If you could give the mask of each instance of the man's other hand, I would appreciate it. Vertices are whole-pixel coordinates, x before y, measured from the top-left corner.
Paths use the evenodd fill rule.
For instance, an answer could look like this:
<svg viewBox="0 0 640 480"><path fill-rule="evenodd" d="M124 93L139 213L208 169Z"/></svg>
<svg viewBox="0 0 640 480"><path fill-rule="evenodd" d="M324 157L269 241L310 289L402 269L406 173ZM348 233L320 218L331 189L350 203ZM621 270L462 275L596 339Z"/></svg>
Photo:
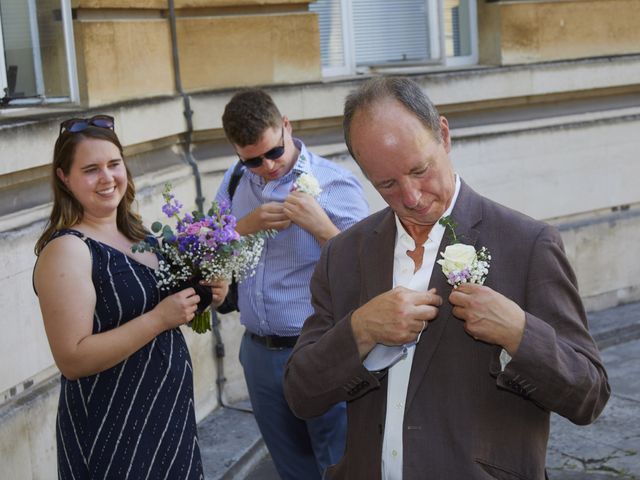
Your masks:
<svg viewBox="0 0 640 480"><path fill-rule="evenodd" d="M361 358L364 358L377 343L388 345L401 345L415 340L425 327L425 323L435 319L442 303L442 299L433 288L426 292L419 292L402 287L396 287L390 291L380 294L353 312L350 320Z"/></svg>
<svg viewBox="0 0 640 480"><path fill-rule="evenodd" d="M238 221L236 227L236 231L241 235L245 235L255 233L264 230L273 229L279 231L290 227L291 221L284 212L284 208L283 203L277 202L269 202L261 205Z"/></svg>
<svg viewBox="0 0 640 480"><path fill-rule="evenodd" d="M511 356L515 355L522 339L526 322L525 313L515 302L488 287L474 284L463 284L453 289L449 299L453 306L453 314L465 322L465 331L475 339L502 346Z"/></svg>

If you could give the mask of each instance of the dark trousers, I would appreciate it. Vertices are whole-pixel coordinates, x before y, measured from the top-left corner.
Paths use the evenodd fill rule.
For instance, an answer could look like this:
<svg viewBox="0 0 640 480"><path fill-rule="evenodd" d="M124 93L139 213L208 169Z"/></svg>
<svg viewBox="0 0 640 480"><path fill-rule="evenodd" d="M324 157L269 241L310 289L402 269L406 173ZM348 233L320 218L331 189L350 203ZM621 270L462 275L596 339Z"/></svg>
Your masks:
<svg viewBox="0 0 640 480"><path fill-rule="evenodd" d="M283 480L306 480L321 479L325 468L338 462L344 452L346 429L346 405L343 403L336 405L323 415L306 421L298 418L291 411L284 397L283 388L284 366L293 348L272 350L252 339L245 332L240 349L240 360L242 364L251 402L259 428L279 474Z"/></svg>

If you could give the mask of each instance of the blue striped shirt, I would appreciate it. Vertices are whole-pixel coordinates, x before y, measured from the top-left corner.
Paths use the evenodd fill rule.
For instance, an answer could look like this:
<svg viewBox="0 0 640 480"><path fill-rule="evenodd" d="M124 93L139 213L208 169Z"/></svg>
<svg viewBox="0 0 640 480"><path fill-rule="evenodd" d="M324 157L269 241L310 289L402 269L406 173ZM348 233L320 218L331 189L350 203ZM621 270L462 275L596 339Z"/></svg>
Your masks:
<svg viewBox="0 0 640 480"><path fill-rule="evenodd" d="M241 323L251 332L261 335L298 336L306 318L312 314L309 285L312 273L320 254L320 245L313 235L292 222L290 227L277 233L275 237L267 240L254 276L248 278L238 285L238 292ZM296 179L301 173L310 173L318 179L322 190L318 201L336 227L342 231L350 227L368 214L368 205L364 197L361 185L352 173L327 160L308 151L300 140L293 139L301 154L289 173L278 179L268 182L246 168L232 200L232 212L239 220L263 204L274 201L283 202L289 194ZM228 187L233 167L226 172L216 197L216 201L229 200Z"/></svg>

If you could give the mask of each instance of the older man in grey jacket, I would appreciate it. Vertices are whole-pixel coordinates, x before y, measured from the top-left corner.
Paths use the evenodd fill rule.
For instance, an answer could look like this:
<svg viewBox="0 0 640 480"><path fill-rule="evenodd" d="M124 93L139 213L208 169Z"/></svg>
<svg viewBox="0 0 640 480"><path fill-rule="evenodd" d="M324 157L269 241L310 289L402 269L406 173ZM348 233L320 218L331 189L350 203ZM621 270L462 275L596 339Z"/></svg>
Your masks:
<svg viewBox="0 0 640 480"><path fill-rule="evenodd" d="M556 412L579 424L591 423L602 411L611 393L596 345L590 335L573 273L556 230L478 195L455 174L449 157L450 139L448 124L413 81L399 78L379 78L369 81L347 99L345 110L345 135L350 152L389 206L327 242L311 283L314 314L307 320L285 371L285 393L294 412L303 418L319 415L336 402L348 400L348 431L345 457L327 472L328 479L544 479L550 412ZM454 288L436 259L454 239L479 251L483 246L492 254L485 284L466 283ZM454 233L439 222L443 218L455 221Z"/></svg>

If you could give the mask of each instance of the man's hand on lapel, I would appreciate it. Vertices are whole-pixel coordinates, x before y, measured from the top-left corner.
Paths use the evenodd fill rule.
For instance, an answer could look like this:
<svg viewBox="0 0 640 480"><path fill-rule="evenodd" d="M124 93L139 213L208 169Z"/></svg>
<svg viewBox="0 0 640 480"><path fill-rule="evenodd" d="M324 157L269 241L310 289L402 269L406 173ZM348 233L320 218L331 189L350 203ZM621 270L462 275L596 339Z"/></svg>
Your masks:
<svg viewBox="0 0 640 480"><path fill-rule="evenodd" d="M416 340L424 328L425 322L435 319L438 314L438 308L442 303L442 299L433 288L427 292L419 292L402 287L396 287L391 290L376 296L353 312L351 319L351 325L362 360L377 343L388 345L402 345Z"/></svg>
<svg viewBox="0 0 640 480"><path fill-rule="evenodd" d="M488 287L475 284L462 284L454 289L448 298L453 306L453 314L465 322L465 331L475 339L502 346L511 356L515 355L522 339L526 322L525 313L517 304L501 294Z"/></svg>

